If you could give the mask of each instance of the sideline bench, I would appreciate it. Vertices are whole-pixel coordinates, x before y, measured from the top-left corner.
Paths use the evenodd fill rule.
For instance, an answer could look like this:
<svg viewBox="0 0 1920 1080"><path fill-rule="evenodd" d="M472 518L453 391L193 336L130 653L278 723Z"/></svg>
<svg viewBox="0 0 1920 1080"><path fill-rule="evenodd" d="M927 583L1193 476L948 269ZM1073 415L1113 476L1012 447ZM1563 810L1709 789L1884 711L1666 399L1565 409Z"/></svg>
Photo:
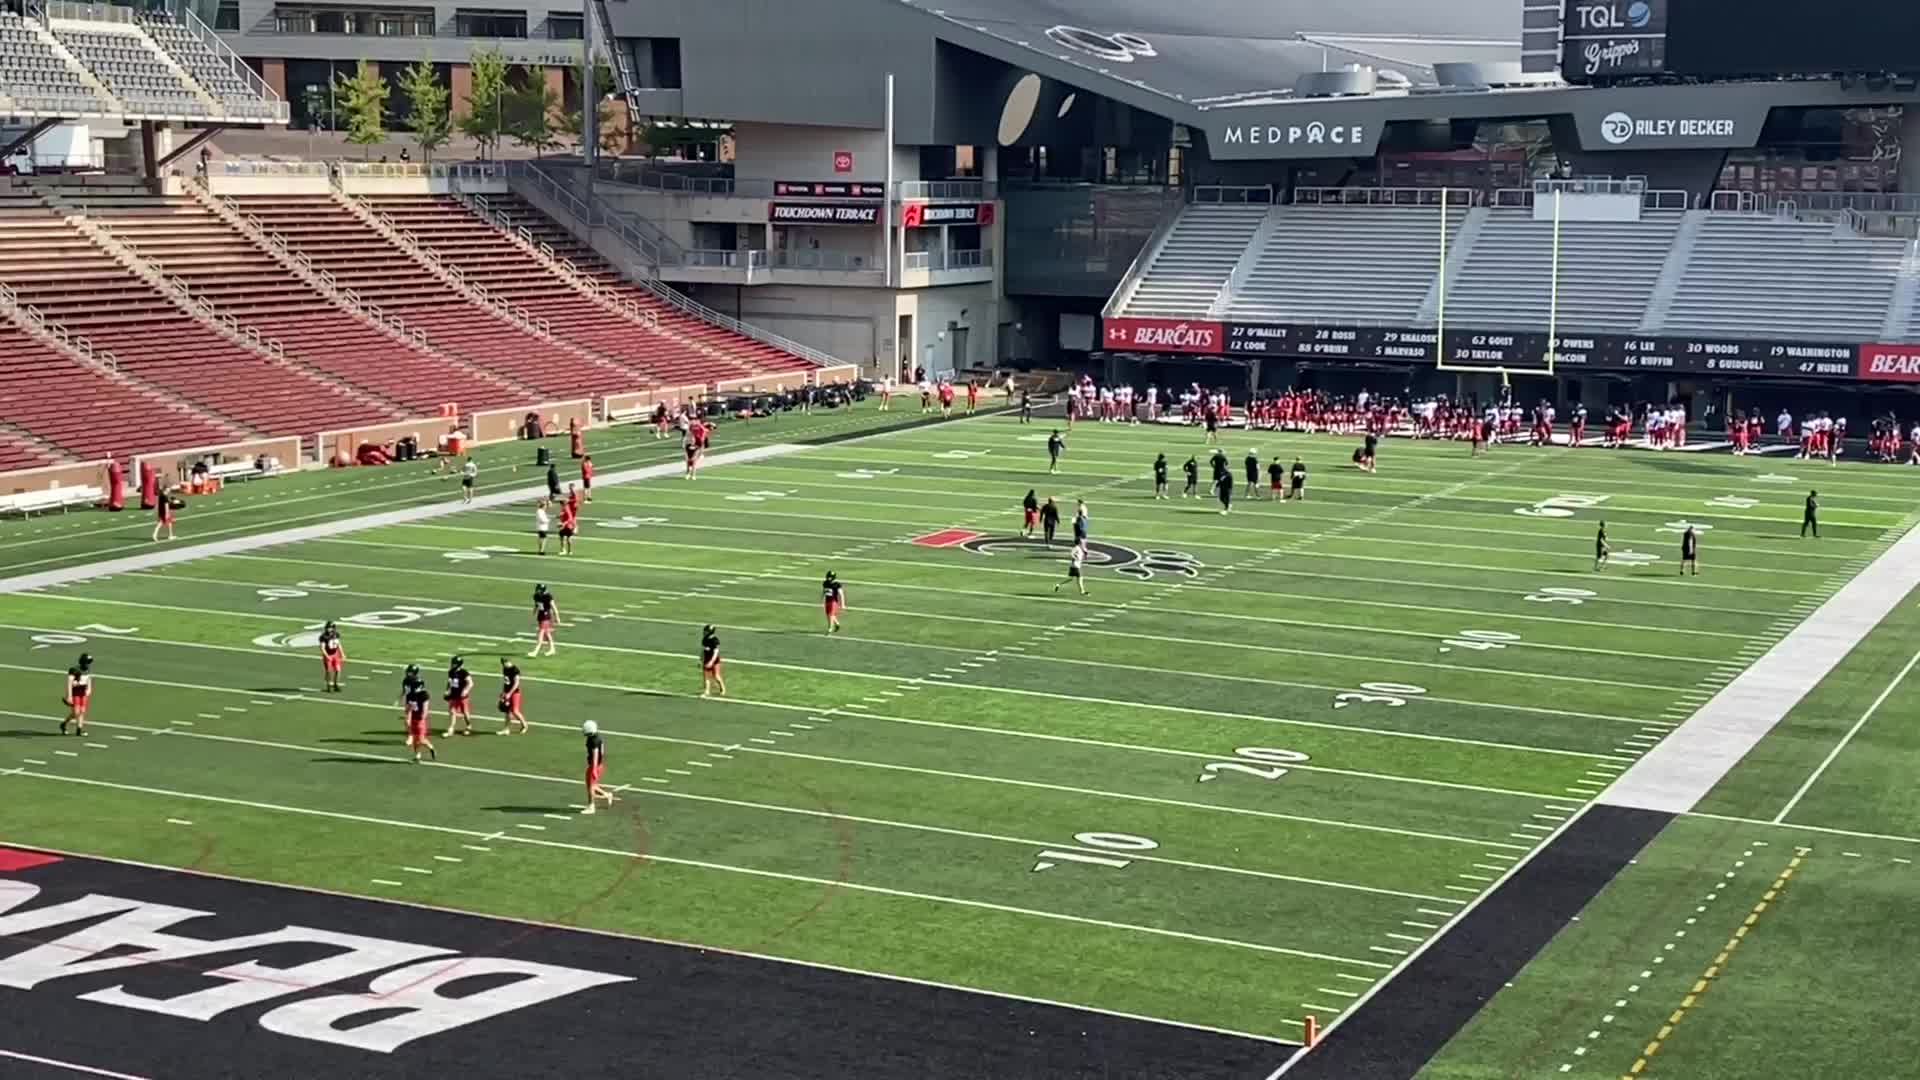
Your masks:
<svg viewBox="0 0 1920 1080"><path fill-rule="evenodd" d="M28 518L35 512L45 513L57 508L65 513L70 507L78 505L91 505L101 502L105 497L105 491L99 487L85 486L81 487L60 487L0 496L0 515L16 513Z"/></svg>

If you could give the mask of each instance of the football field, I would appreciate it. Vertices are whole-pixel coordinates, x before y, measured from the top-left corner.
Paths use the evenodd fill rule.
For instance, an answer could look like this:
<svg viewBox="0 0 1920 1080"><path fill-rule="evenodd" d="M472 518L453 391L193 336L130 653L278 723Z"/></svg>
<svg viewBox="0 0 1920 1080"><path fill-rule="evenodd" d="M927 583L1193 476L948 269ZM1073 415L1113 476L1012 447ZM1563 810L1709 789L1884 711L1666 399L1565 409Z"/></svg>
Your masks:
<svg viewBox="0 0 1920 1080"><path fill-rule="evenodd" d="M1209 449L1197 428L1080 424L1051 476L1044 442L1056 423L995 415L919 427L865 404L856 412L722 426L715 461L690 482L677 475L678 446L629 427L589 437L603 479L593 494L574 555L533 554L532 498L306 536L275 531L458 501L432 464L304 475L193 501L173 547L262 535L260 546L0 594L0 841L669 941L1099 1010L1270 1041L1261 1074L1288 1061L1310 1015L1323 1030L1355 1010L1563 830L1601 793L1904 534L1916 516L1909 470L1711 455L1501 447L1472 459L1463 445L1388 440L1375 475L1348 464L1355 438L1228 432L1220 440L1239 486L1229 515L1205 492ZM1642 964L1612 942L1696 925L1677 904L1735 860L1766 871L1871 863L1883 921L1913 896L1920 818L1905 778L1920 738L1871 751L1875 725L1915 716L1908 632L1875 633L1700 809L1672 826L1627 872L1428 1071L1445 1077L1660 1074L1643 1047L1681 996L1651 1002L1630 1032L1611 1006ZM88 514L0 524L0 578L149 553L147 516ZM406 665L419 664L433 693L437 761L411 764L395 702ZM85 650L98 678L87 738L60 735L62 672ZM479 678L474 737L444 737L443 674L457 653ZM1247 497L1244 455L1309 466L1304 501ZM613 811L584 817L582 721L606 733ZM502 657L524 669L527 736L501 736L492 697ZM483 495L537 483L530 447L483 451ZM533 585L550 587L561 608L557 655L529 658ZM323 694L316 633L337 620L347 653L345 693ZM1019 502L1030 489L1062 507L1057 544L1022 537ZM1090 507L1087 595L1064 582L1074 502ZM727 695L701 698L699 631L711 622L722 639ZM819 581L831 569L847 584L843 631L825 633ZM1781 1005L1806 949L1746 985ZM1811 824L1883 837L1802 834L1772 819L1790 795ZM1691 983L1715 952L1697 932L1673 963ZM1154 499L1149 468L1157 451L1171 460L1172 498ZM1820 538L1799 537L1802 499L1820 489ZM1701 536L1701 573L1680 575L1680 532ZM1182 497L1181 464L1199 454L1201 496ZM1613 554L1595 570L1594 531L1604 519ZM1740 914L1763 900L1741 877Z"/></svg>

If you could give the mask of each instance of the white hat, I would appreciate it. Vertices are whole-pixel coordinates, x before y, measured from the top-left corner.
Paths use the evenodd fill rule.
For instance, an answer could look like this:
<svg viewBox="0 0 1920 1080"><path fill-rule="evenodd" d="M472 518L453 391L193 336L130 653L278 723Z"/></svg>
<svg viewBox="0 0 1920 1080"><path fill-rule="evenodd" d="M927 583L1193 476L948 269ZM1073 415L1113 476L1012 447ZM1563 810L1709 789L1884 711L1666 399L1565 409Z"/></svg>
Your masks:
<svg viewBox="0 0 1920 1080"><path fill-rule="evenodd" d="M596 721L588 720L583 723L582 728L583 734L590 736L597 734L598 728Z"/></svg>

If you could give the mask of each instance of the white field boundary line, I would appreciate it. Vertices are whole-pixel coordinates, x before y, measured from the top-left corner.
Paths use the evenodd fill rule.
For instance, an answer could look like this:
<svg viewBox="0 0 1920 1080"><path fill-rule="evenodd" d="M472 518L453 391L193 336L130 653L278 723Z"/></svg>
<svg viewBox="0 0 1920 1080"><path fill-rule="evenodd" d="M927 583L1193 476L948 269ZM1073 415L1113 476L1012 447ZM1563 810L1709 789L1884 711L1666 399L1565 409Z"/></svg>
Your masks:
<svg viewBox="0 0 1920 1080"><path fill-rule="evenodd" d="M421 485L421 499L429 495L445 496L447 492L434 481L430 487L428 477L451 477L457 474L415 473L404 478L374 482L378 474L367 476L367 483L357 483L352 478L331 482L276 490L269 487L258 496L250 491L237 492L230 501L224 497L217 508L196 511L192 520L200 521L236 513L256 512L269 507L276 511L298 503L342 499L341 488L350 488L355 496L411 485ZM629 445L618 445L598 451L603 459L660 458L663 463L678 459L661 453L661 443L635 440ZM134 513L95 527L70 530L50 539L74 539L114 533L147 520ZM485 478L496 466L490 466L476 483L476 495L505 486L499 481L490 482ZM414 504L417 498L405 497L369 503L368 507L389 507ZM0 542L0 550L43 544L45 540L20 540ZM287 524L323 517L342 516L329 511L284 519ZM68 558L63 556L14 565L31 566ZM208 534L218 536L248 528L244 526ZM131 544L122 549L142 548L149 545Z"/></svg>
<svg viewBox="0 0 1920 1080"><path fill-rule="evenodd" d="M1920 529L1909 532L1841 588L1637 762L1595 800L1608 805L1676 813L1690 811L1920 583Z"/></svg>
<svg viewBox="0 0 1920 1080"><path fill-rule="evenodd" d="M524 503L547 497L545 483L475 497L469 504L452 495L444 501L205 543L167 548L109 560L0 579L0 594L77 582L101 576L187 562L216 555L253 550L381 527L421 522L466 511ZM707 464L715 466L754 462L808 449L804 444L774 444L715 455ZM682 464L669 462L611 473L600 482L609 486L672 476L685 470Z"/></svg>
<svg viewBox="0 0 1920 1080"><path fill-rule="evenodd" d="M1253 817L1441 842L1525 851L1528 846L1503 841L1293 814L1224 804L1214 804L982 774L951 771L921 770L931 774L964 781L1024 787L1103 799L1134 801L1213 813ZM871 712L831 711L836 718L962 730L974 733L1080 744L1128 752L1210 761L1219 759L1219 753L1182 750L1011 729L993 729L955 723L894 717ZM919 769L915 766L847 758L835 758L728 743L615 730L606 732L609 736L705 748L720 748L733 753L749 753L841 764L853 767L887 769ZM393 706L337 698L292 695L283 702L377 710L391 716ZM252 691L198 684L102 675L102 679L214 693L247 694ZM729 697L726 703L815 714L821 711L792 705ZM574 726L540 721L529 721L533 727L574 733ZM38 672L44 669L0 663L0 669ZM608 687L628 693L658 692L644 688ZM26 763L44 765L43 760Z"/></svg>
<svg viewBox="0 0 1920 1080"><path fill-rule="evenodd" d="M62 1060L49 1058L0 1048L0 1057L56 1068L87 1075L109 1078L113 1080L150 1080L150 1078Z"/></svg>
<svg viewBox="0 0 1920 1080"><path fill-rule="evenodd" d="M1137 702L978 683L954 683L954 687L973 691L1237 720L1385 738L1440 743L1606 762L1625 761L1629 755L1511 744L1407 730L1336 724L1331 722L1230 712L1159 703ZM734 660L735 666L768 668L844 678L882 680L894 685L925 680L766 661ZM261 649L117 634L114 641L183 648L205 649L294 659L297 654ZM524 638L399 626L360 625L355 630L398 632L457 639L463 642L496 641L517 645L526 643ZM1525 797L1558 798L1554 795L1408 777L1391 777L1400 782ZM681 655L654 650L573 643L569 648L676 660ZM61 627L0 623L0 628L33 632L67 632ZM1373 774L1300 764L1290 766L1294 769L1364 776ZM129 605L180 611L199 611L156 605ZM219 613L245 618L246 613ZM589 685L571 680L559 680L574 685ZM130 602L98 601L123 604Z"/></svg>
<svg viewBox="0 0 1920 1080"><path fill-rule="evenodd" d="M493 508L545 497L547 488L542 484L476 496L472 503L464 503L452 492L445 501L404 507L374 514L340 518L290 529L274 530L230 539L165 549L98 562L91 562L37 573L0 578L0 594L4 594L213 556L329 537L372 528L430 520L470 510ZM826 444L770 443L713 455L703 463L704 468L763 461L803 451L815 450ZM596 478L602 486L610 487L676 475L684 471L682 462L669 461L608 473ZM854 441L923 432L934 425L921 424L877 430ZM939 426L992 418L996 412L942 422ZM65 556L14 565L18 567L63 560ZM118 550L147 545L128 545Z"/></svg>
<svg viewBox="0 0 1920 1080"><path fill-rule="evenodd" d="M1847 747L1885 702L1920 662L1920 651L1916 651L1899 672L1886 686L1782 808L1771 821L1775 824L1781 824L1831 765Z"/></svg>
<svg viewBox="0 0 1920 1080"><path fill-rule="evenodd" d="M1737 662L1737 657L1716 658L1615 650L1557 643L1523 641L1506 643L1509 650L1534 649L1590 655L1664 661L1682 664L1720 665ZM1462 631L1429 631L1317 622L1309 620L1267 618L1267 622L1313 630L1375 634L1444 642ZM946 621L1041 630L1058 624L950 615L937 612L891 610L862 604L862 613L935 621ZM1210 641L1167 635L1119 631L1090 626L1081 629L1088 634L1180 644L1285 651L1233 642ZM285 588L285 582L260 582L228 577L203 577L155 571L135 571L131 573L155 581L178 581L241 588ZM477 580L473 575L441 570L414 570L404 567L354 567L349 564L294 560L305 566L323 566L407 575L452 577L471 584ZM328 590L329 595L412 601L458 599L450 593L434 597L352 588ZM664 590L643 590L566 581L546 575L547 583L587 590L612 588L622 591L656 592L678 598L686 594ZM594 617L623 621L685 625L684 620L615 612ZM750 603L818 609L818 602L753 597ZM463 607L524 611L525 605L460 599ZM967 648L896 640L886 645L974 652ZM750 634L785 634L785 629L734 625L731 629ZM1201 619L1214 617L1212 613L1177 611L1173 614ZM842 635L843 640L867 641L872 640ZM1168 614L1166 609L1156 609L1155 614ZM1110 605L1093 605L1106 610Z"/></svg>
<svg viewBox="0 0 1920 1080"><path fill-rule="evenodd" d="M637 795L707 803L776 814L817 818L1029 848L1068 850L1090 855L1101 855L1104 849L956 828L660 789L630 789ZM1207 872L1252 877L1300 885L1398 898L1445 903L1456 902L1436 895L1262 870L1130 852L1133 860ZM363 751L324 748L249 738L100 721L94 721L94 726L271 750L278 750L346 757L373 762L398 762L399 758ZM538 783L578 786L579 779L435 760L422 766L472 774ZM45 721L51 716L0 709L0 715ZM430 870L402 865L404 871L417 874L432 874ZM29 771L15 768L0 776Z"/></svg>
<svg viewBox="0 0 1920 1080"><path fill-rule="evenodd" d="M514 834L502 836L471 829L379 818L370 816L83 778L26 770L8 779L28 778L120 790L255 809L474 838L489 837L501 841L798 883L823 888L844 890L1120 931L1369 969L1387 969L1383 963L1170 929L1137 925L1049 911L784 872L572 843Z"/></svg>
<svg viewBox="0 0 1920 1080"><path fill-rule="evenodd" d="M1375 996L1469 916L1483 903L1584 816L1591 804L1586 804L1563 821L1502 873L1449 918L1423 942L1416 945L1384 975L1334 1017L1318 1034L1322 1041L1342 1024L1355 1015ZM1302 1045L1265 1079L1277 1080L1307 1056L1311 1048Z"/></svg>
<svg viewBox="0 0 1920 1080"><path fill-rule="evenodd" d="M0 843L10 843L67 856L217 880L265 886L327 897L377 903L435 913L477 916L502 923L581 934L618 941L634 941L835 973L874 978L904 984L1075 1010L1081 1012L1287 1046L1295 1045L1294 1040L1111 1010L1086 1005L800 959L602 929L583 925L568 925L381 896L369 896L310 886L284 883L119 858L106 859L96 855L1 839ZM491 840L521 840L504 834L482 837ZM462 833L466 831L426 825L430 830ZM413 823L393 822L396 827L417 828ZM1278 1022L1300 1027L1302 1022L1282 1019ZM120 1080L150 1080L143 1077L124 1077Z"/></svg>
<svg viewBox="0 0 1920 1080"><path fill-rule="evenodd" d="M1458 615L1464 619L1484 619L1491 615L1537 623L1554 623L1590 630L1633 630L1642 634L1679 634L1753 642L1753 634L1735 634L1726 630L1699 630L1682 626L1656 626L1637 623L1599 623L1585 619L1562 619L1556 615L1529 615L1523 611L1492 611L1462 607L1429 607L1423 603L1402 603L1335 596L1317 596L1303 592L1261 592L1260 596L1282 600L1304 600L1354 607L1384 607L1398 611L1424 611L1433 615ZM291 559L285 555L220 555L226 559L243 559L265 563L295 563L304 567L325 567L354 571L471 579L472 575L397 563L383 567L368 567L359 563L334 563L320 559ZM1189 607L1162 607L1162 613L1288 626L1303 624L1293 619L1274 619L1265 615L1247 615L1241 611L1195 611ZM576 552L567 559L591 567L618 567L635 571L687 573L687 569L661 563L631 563L625 559L597 559ZM863 593L872 588L896 588L905 592L933 592L979 598L979 589L871 580L859 585ZM654 596L682 596L682 590L593 582L571 582L555 577L555 582L576 588L597 588L611 592L637 592ZM421 549L411 544L382 544L368 540L352 540L358 546L419 553ZM767 571L757 576L765 580L814 580L811 575L781 575ZM821 604L813 600L754 600L759 603L817 607ZM1105 609L1113 605L1063 596L1059 602ZM1187 588L1209 592L1234 592L1201 584L1188 584ZM707 600L730 601L726 596L713 596ZM1715 609L1727 615L1738 615L1738 611ZM899 611L881 611L881 615L899 615ZM1485 590L1512 596L1507 590ZM861 611L875 611L862 603ZM702 571L716 576L721 571ZM996 619L982 619L987 623L996 623Z"/></svg>

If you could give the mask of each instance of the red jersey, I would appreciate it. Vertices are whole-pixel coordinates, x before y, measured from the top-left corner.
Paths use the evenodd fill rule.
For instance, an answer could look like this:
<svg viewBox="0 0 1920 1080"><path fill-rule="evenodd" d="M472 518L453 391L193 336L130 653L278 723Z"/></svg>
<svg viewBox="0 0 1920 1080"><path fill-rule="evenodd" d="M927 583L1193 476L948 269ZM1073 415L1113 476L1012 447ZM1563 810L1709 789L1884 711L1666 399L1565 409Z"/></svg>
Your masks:
<svg viewBox="0 0 1920 1080"><path fill-rule="evenodd" d="M583 482L590 486L594 471L591 461L583 461L580 468L580 471Z"/></svg>
<svg viewBox="0 0 1920 1080"><path fill-rule="evenodd" d="M569 502L562 505L560 516L560 527L565 530L572 530L576 527L577 519L577 511L573 502Z"/></svg>

